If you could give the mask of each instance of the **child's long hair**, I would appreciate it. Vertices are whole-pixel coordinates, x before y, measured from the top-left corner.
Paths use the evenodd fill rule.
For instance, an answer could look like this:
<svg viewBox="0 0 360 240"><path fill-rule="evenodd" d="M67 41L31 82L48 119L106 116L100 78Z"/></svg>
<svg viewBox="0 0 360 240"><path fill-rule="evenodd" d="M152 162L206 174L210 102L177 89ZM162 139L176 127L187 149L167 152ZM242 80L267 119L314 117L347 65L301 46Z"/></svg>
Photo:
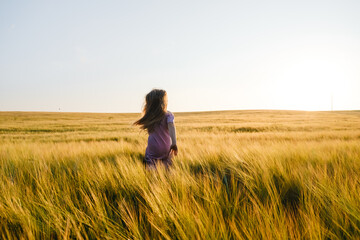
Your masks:
<svg viewBox="0 0 360 240"><path fill-rule="evenodd" d="M155 126L161 122L164 117L166 113L167 103L167 94L165 90L158 89L154 89L148 93L145 98L145 104L143 110L143 114L142 118L141 118L135 122L134 121L134 125L139 125L141 129L146 129L149 133L154 131Z"/></svg>

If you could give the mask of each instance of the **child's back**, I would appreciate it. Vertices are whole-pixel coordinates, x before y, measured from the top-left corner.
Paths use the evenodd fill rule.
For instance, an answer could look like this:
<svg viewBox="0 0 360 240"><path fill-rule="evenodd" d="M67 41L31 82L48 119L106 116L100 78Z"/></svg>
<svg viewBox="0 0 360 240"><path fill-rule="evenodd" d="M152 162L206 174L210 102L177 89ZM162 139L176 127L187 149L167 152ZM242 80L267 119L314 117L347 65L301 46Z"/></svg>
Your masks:
<svg viewBox="0 0 360 240"><path fill-rule="evenodd" d="M174 122L174 116L171 112L167 112L163 119L159 124L155 126L153 132L149 133L148 141L148 145L145 152L145 161L152 162L153 160L160 159L167 165L171 165L170 146L171 148L172 142L169 134L168 125L169 122Z"/></svg>
<svg viewBox="0 0 360 240"><path fill-rule="evenodd" d="M163 162L167 168L172 162L171 158L173 154L177 156L176 133L174 122L174 116L171 112L167 111L167 96L166 91L158 89L154 89L145 96L146 101L143 112L144 114L141 118L134 123L142 128L147 130L149 134L148 141L148 145L145 152L144 162L146 166L155 167L155 165L158 160Z"/></svg>

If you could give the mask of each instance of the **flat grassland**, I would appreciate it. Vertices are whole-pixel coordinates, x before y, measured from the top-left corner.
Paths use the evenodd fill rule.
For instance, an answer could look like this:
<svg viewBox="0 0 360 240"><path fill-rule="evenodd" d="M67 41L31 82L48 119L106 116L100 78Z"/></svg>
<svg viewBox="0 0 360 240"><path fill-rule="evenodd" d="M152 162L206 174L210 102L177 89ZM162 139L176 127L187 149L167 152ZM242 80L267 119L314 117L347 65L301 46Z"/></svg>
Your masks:
<svg viewBox="0 0 360 240"><path fill-rule="evenodd" d="M33 112L0 112L0 238L5 239L226 239L348 239L360 237L360 111L318 112L286 111L253 111L174 113L177 130L179 153L173 160L175 165L167 172L161 164L156 171L145 171L142 161L147 141L147 133L131 125L140 114L45 113Z"/></svg>

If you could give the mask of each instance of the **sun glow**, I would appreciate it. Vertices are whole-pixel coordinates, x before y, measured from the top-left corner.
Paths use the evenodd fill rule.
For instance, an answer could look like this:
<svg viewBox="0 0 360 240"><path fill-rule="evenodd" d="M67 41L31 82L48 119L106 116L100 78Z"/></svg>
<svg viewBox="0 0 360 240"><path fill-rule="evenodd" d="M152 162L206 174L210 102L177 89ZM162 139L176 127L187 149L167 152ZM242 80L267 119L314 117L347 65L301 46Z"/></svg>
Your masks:
<svg viewBox="0 0 360 240"><path fill-rule="evenodd" d="M348 70L343 62L340 61L333 58L328 58L320 56L311 56L308 55L286 64L278 80L277 90L286 102L285 104L288 109L306 110L331 110L333 99L346 84Z"/></svg>

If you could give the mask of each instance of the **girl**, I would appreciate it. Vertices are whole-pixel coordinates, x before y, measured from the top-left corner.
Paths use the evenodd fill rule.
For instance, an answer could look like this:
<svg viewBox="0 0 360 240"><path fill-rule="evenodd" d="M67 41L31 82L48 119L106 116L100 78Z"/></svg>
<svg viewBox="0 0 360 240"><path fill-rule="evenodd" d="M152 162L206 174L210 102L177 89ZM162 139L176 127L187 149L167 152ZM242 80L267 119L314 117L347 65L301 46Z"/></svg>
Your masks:
<svg viewBox="0 0 360 240"><path fill-rule="evenodd" d="M142 118L133 123L135 125L139 125L141 129L147 130L149 135L148 140L148 144L145 153L144 163L146 168L156 168L156 162L161 161L167 169L173 164L171 159L173 155L177 155L178 151L176 143L176 132L174 122L174 116L171 112L167 111L167 104L168 102L166 90L154 89L146 95Z"/></svg>

